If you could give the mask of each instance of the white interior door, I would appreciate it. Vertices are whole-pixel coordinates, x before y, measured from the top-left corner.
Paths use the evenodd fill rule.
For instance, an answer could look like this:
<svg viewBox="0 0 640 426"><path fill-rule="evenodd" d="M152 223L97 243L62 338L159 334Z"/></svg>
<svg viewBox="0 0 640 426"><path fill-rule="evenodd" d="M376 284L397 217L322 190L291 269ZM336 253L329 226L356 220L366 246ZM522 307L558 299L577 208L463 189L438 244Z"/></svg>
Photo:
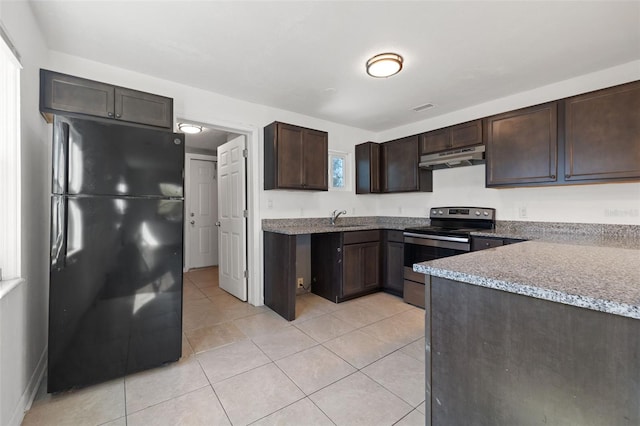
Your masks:
<svg viewBox="0 0 640 426"><path fill-rule="evenodd" d="M240 136L220 146L217 151L218 169L219 245L219 283L220 287L243 301L247 301L246 256L246 219L244 215L246 208L245 182L246 178L246 164L243 152L245 145L245 136Z"/></svg>
<svg viewBox="0 0 640 426"><path fill-rule="evenodd" d="M190 163L190 181L188 209L187 215L189 238L189 267L194 268L218 265L218 234L215 224L217 217L218 192L215 168L215 162L206 160L191 158Z"/></svg>

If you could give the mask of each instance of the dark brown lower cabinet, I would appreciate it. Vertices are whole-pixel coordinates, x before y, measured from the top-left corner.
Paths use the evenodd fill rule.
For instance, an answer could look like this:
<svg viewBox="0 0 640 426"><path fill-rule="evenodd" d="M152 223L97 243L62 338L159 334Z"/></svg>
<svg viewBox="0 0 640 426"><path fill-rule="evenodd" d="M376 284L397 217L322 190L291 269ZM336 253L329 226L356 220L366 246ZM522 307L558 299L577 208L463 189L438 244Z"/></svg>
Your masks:
<svg viewBox="0 0 640 426"><path fill-rule="evenodd" d="M403 231L385 230L383 238L383 287L384 291L403 297L404 279L404 250Z"/></svg>
<svg viewBox="0 0 640 426"><path fill-rule="evenodd" d="M380 276L380 241L371 242L356 244L344 245L343 250L344 265L343 276L343 282L341 296L344 298L379 289L381 287Z"/></svg>
<svg viewBox="0 0 640 426"><path fill-rule="evenodd" d="M311 248L312 292L336 303L373 292L378 291L382 288L381 279L381 248L380 231L359 231L339 233L313 234L311 238Z"/></svg>
<svg viewBox="0 0 640 426"><path fill-rule="evenodd" d="M296 287L295 279L296 251L297 239L296 235L288 235L271 232L263 232L264 250L264 304L290 322L295 319L295 309Z"/></svg>
<svg viewBox="0 0 640 426"><path fill-rule="evenodd" d="M427 275L425 332L427 350L425 354L426 390L426 425L530 425L537 424L560 425L640 425L639 397L640 393L640 320L463 283Z"/></svg>

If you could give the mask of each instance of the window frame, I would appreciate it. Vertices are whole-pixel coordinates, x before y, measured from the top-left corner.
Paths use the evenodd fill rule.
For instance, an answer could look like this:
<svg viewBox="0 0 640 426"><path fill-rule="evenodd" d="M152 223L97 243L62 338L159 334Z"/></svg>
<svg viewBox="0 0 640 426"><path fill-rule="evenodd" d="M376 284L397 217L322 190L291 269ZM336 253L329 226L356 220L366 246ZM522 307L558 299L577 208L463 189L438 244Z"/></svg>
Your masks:
<svg viewBox="0 0 640 426"><path fill-rule="evenodd" d="M4 94L1 109L3 114L0 118L0 150L2 154L0 172L1 189L5 195L5 206L0 213L0 221L5 224L5 229L9 228L14 230L8 235L4 233L0 255L12 254L2 260L0 280L0 299L23 281L22 247L21 192L21 70L20 56L4 30L0 25L0 85Z"/></svg>
<svg viewBox="0 0 640 426"><path fill-rule="evenodd" d="M331 191L351 191L351 154L347 152L335 150L328 150L328 189ZM332 159L335 157L343 158L343 177L344 187L337 187L333 186L333 163Z"/></svg>

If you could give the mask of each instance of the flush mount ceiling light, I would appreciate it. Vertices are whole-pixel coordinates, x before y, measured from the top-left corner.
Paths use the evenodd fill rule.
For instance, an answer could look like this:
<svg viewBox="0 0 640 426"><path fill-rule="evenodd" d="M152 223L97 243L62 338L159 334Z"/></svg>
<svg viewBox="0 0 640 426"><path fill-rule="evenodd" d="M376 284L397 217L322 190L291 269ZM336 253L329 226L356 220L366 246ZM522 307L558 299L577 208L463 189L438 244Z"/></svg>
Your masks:
<svg viewBox="0 0 640 426"><path fill-rule="evenodd" d="M195 124L182 123L178 123L178 129L185 133L192 134L196 134L202 132L202 126L194 125Z"/></svg>
<svg viewBox="0 0 640 426"><path fill-rule="evenodd" d="M382 53L374 56L367 61L366 66L366 71L370 76L378 78L385 78L396 74L401 71L403 64L403 57L394 53Z"/></svg>

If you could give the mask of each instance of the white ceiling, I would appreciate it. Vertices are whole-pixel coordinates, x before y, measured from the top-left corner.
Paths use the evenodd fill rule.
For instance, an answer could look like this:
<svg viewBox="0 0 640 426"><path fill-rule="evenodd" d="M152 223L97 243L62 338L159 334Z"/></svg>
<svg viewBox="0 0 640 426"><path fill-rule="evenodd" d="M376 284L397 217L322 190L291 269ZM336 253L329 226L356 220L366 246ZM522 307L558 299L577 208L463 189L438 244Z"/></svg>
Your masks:
<svg viewBox="0 0 640 426"><path fill-rule="evenodd" d="M52 49L246 100L374 131L385 130L558 81L640 59L640 2L603 2L526 1L502 2L376 1L372 2L350 1L275 2L271 1L87 1L29 0L48 45ZM405 70L389 79L374 79L366 75L364 65L369 56L390 50L405 56ZM411 108L427 103L435 103L436 107L416 114Z"/></svg>
<svg viewBox="0 0 640 426"><path fill-rule="evenodd" d="M195 134L191 134L185 133L185 147L197 150L213 152L215 153L218 147L238 135L233 133L205 126L198 123L197 124L202 126L202 132ZM189 122L189 120L178 119L179 122Z"/></svg>

